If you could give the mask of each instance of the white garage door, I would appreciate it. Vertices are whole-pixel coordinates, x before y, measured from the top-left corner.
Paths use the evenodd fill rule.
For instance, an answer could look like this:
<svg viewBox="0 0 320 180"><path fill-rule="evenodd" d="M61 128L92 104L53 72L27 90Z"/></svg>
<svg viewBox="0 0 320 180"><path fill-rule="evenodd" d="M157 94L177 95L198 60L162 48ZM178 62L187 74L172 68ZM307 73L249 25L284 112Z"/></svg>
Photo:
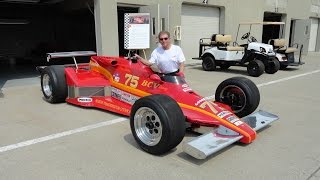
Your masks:
<svg viewBox="0 0 320 180"><path fill-rule="evenodd" d="M187 61L194 57L198 57L199 41L200 38L210 38L212 34L216 34L219 33L219 19L220 15L219 8L211 7L207 7L182 4L181 35L181 46L184 53L186 57Z"/></svg>
<svg viewBox="0 0 320 180"><path fill-rule="evenodd" d="M311 20L310 36L309 45L309 49L307 50L311 51L315 51L316 49L317 35L319 23L319 20L315 18L310 18Z"/></svg>

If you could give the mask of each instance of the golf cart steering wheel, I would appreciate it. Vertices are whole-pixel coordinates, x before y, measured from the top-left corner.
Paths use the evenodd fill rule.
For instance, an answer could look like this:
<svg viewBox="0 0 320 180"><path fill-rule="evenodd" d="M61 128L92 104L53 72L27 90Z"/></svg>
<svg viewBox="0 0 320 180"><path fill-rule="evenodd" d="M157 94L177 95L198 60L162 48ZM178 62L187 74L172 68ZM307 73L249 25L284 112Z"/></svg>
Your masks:
<svg viewBox="0 0 320 180"><path fill-rule="evenodd" d="M241 38L241 40L247 39L250 35L250 32L248 32L244 34Z"/></svg>
<svg viewBox="0 0 320 180"><path fill-rule="evenodd" d="M250 36L251 42L257 42L257 39L255 37L251 36L251 38Z"/></svg>

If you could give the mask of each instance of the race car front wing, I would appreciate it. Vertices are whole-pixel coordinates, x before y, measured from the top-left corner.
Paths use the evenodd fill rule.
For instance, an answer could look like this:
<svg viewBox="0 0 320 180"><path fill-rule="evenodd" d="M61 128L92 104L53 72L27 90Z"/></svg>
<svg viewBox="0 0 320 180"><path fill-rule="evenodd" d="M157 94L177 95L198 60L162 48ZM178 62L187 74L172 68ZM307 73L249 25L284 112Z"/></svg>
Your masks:
<svg viewBox="0 0 320 180"><path fill-rule="evenodd" d="M183 143L183 151L197 159L204 159L222 149L230 145L235 142L239 141L243 136L223 126L219 126L218 128L214 130L193 139L187 142ZM265 127L274 121L278 120L278 116L272 114L265 111L260 110L260 111L254 113L243 118L242 117L242 121L246 123L253 129L257 131Z"/></svg>

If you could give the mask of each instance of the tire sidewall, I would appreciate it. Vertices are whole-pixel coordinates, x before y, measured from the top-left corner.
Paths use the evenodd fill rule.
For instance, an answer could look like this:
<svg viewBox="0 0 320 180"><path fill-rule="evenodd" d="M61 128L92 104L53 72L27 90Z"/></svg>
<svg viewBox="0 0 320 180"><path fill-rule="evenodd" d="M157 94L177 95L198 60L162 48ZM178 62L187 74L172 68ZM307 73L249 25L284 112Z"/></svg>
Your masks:
<svg viewBox="0 0 320 180"><path fill-rule="evenodd" d="M215 58L210 55L207 55L203 57L202 60L203 60L202 62L202 66L205 71L212 71L216 70L216 67ZM208 66L209 63L211 66Z"/></svg>
<svg viewBox="0 0 320 180"><path fill-rule="evenodd" d="M151 154L159 155L167 152L178 145L182 140L185 134L185 121L183 113L181 109L175 101L171 98L167 98L163 99L164 95L152 95L140 99L136 101L132 108L130 118L130 125L132 133L135 139L141 148L145 151ZM141 141L137 135L136 130L134 124L135 118L134 120L135 113L142 107L147 107L151 109L156 113L160 120L162 128L162 135L160 140L157 144L153 146L149 146ZM163 102L167 101L167 103Z"/></svg>
<svg viewBox="0 0 320 180"><path fill-rule="evenodd" d="M217 88L215 93L215 97L216 101L223 103L224 103L220 96L223 92L221 91L226 87L232 85L239 87L244 93L246 97L246 103L244 108L239 112L235 113L238 117L243 117L250 114L255 111L255 110L258 106L260 101L260 94L258 89L256 85L250 80L246 78L242 77L234 77L232 78L226 79L225 81L221 82Z"/></svg>
<svg viewBox="0 0 320 180"><path fill-rule="evenodd" d="M44 96L47 102L54 103L64 102L67 96L67 87L64 69L66 67L58 65L53 65L55 66L49 66L44 69L41 75L41 88ZM52 93L51 96L46 95L45 91L44 93L43 82L43 78L46 73L48 75L50 79L51 88Z"/></svg>
<svg viewBox="0 0 320 180"><path fill-rule="evenodd" d="M249 62L248 66L247 67L247 71L249 75L254 77L258 77L263 74L265 70L265 66L263 62L260 60L256 59L254 60Z"/></svg>

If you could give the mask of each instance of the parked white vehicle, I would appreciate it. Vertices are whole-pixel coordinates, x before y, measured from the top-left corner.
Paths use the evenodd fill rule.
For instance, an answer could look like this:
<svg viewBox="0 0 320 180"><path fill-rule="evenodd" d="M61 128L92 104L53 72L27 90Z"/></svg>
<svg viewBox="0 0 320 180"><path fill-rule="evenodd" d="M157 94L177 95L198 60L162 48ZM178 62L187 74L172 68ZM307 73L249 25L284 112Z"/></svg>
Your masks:
<svg viewBox="0 0 320 180"><path fill-rule="evenodd" d="M227 69L231 66L239 65L247 67L247 71L250 76L258 77L265 72L270 74L274 74L279 70L280 66L279 62L276 58L276 54L273 50L273 46L268 44L258 43L254 37L250 36L250 32L246 32L241 38L243 40L247 39L247 44L240 45L240 47L236 41L231 44L232 40L231 35L214 34L211 38L204 38L200 39L199 54L199 58L194 59L201 59L203 69L207 71L212 71L216 69L216 66L220 66L221 69Z"/></svg>

